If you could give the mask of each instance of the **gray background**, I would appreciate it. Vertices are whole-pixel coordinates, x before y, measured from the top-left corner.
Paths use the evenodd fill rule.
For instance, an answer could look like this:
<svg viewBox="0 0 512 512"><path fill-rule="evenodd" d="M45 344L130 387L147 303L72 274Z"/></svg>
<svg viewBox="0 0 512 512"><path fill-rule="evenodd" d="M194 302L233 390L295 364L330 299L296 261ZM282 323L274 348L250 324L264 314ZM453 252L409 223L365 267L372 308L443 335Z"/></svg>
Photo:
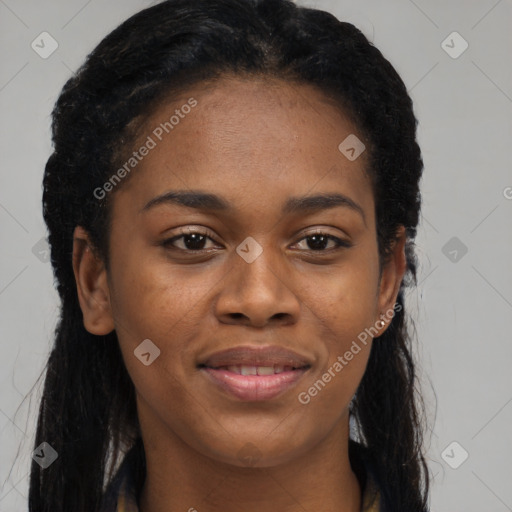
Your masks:
<svg viewBox="0 0 512 512"><path fill-rule="evenodd" d="M429 455L433 483L432 512L512 512L512 428L512 394L510 321L512 317L512 173L509 152L512 139L511 0L449 1L434 0L353 1L319 0L299 3L329 10L339 18L357 25L395 66L411 93L419 122L419 141L424 155L423 215L417 243L420 266L419 287L407 296L407 304L415 321L425 390L432 414L433 432ZM40 386L35 384L48 356L59 307L44 246L45 228L41 213L41 183L44 165L50 153L49 114L63 84L94 46L124 19L154 2L140 0L0 1L0 24L2 64L0 79L1 126L0 251L1 370L0 409L0 509L5 512L26 510L28 472ZM58 42L58 49L45 60L30 47L44 30ZM447 36L456 30L470 46L455 59L444 50L460 53L462 40ZM470 456L461 464L466 451Z"/></svg>

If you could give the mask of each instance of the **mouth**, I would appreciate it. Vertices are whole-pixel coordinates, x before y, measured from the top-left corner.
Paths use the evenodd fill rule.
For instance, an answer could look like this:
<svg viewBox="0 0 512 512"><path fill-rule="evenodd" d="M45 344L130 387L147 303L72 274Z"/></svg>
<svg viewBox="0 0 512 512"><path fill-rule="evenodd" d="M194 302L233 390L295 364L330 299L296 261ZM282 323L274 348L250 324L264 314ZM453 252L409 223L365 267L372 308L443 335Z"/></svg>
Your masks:
<svg viewBox="0 0 512 512"><path fill-rule="evenodd" d="M295 386L302 377L311 367L309 360L291 351L278 347L261 347L257 348L247 347L241 347L216 353L211 356L198 365L198 369L219 389L231 396L243 401L260 401L269 400L278 396Z"/></svg>
<svg viewBox="0 0 512 512"><path fill-rule="evenodd" d="M311 366L311 361L309 357L303 356L293 351L280 346L240 346L216 352L204 358L200 361L198 366L206 367L215 369L232 367L249 368L274 368L278 371L282 368L289 367L293 369L299 369L307 366ZM254 375L254 373L249 373L249 375Z"/></svg>
<svg viewBox="0 0 512 512"><path fill-rule="evenodd" d="M208 368L214 370L223 370L235 374L247 376L252 375L265 376L279 374L287 372L309 368L309 365L298 367L278 365L259 366L255 365L234 365L213 367L204 365L199 365L199 368Z"/></svg>
<svg viewBox="0 0 512 512"><path fill-rule="evenodd" d="M251 401L256 402L268 400L275 398L294 387L297 383L309 369L309 366L301 368L285 367L269 367L247 366L243 365L241 366L236 366L213 368L205 366L200 367L200 371L221 390L231 396L243 401Z"/></svg>
<svg viewBox="0 0 512 512"><path fill-rule="evenodd" d="M205 376L209 382L214 384L216 389L232 398L244 401L259 402L277 397L292 389L311 368L312 359L280 346L273 346L240 346L214 353L202 360L197 366L201 374Z"/></svg>

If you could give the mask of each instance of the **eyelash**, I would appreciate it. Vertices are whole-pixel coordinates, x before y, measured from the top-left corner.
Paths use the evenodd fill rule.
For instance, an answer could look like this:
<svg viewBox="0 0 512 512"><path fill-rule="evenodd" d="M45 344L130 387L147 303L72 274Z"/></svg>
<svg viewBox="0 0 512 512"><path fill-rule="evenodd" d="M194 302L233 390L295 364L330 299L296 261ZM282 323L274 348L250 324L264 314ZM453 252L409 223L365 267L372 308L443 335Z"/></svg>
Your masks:
<svg viewBox="0 0 512 512"><path fill-rule="evenodd" d="M161 245L172 250L182 251L183 252L200 254L208 251L208 249L203 249L195 250L178 248L172 245L174 242L189 235L199 235L207 238L214 242L215 241L209 232L197 229L197 230L188 229L171 238L164 240ZM311 249L307 250L302 250L299 252L307 252L317 254L323 253L325 254L329 254L334 251L345 248L350 248L353 244L347 241L319 230L317 230L302 237L297 243L314 236L322 236L334 241L337 245L335 248L316 250Z"/></svg>

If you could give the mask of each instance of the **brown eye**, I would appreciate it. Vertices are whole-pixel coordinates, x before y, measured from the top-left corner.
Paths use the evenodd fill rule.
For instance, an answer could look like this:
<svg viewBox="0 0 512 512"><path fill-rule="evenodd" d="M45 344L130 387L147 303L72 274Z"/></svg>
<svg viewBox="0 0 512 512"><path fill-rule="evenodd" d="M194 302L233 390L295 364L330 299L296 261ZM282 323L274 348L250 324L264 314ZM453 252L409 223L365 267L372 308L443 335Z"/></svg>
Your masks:
<svg viewBox="0 0 512 512"><path fill-rule="evenodd" d="M208 240L212 240L207 233L199 231L187 230L187 231L162 242L163 247L170 247L185 251L198 252L209 248L205 246ZM182 246L180 247L175 244L179 241Z"/></svg>
<svg viewBox="0 0 512 512"><path fill-rule="evenodd" d="M342 247L346 248L351 247L352 244L337 237L325 233L317 232L303 237L299 243L303 243L305 239L307 247L303 247L303 250L309 250L315 252L328 252L331 250L335 250ZM329 242L333 242L334 246L328 247Z"/></svg>

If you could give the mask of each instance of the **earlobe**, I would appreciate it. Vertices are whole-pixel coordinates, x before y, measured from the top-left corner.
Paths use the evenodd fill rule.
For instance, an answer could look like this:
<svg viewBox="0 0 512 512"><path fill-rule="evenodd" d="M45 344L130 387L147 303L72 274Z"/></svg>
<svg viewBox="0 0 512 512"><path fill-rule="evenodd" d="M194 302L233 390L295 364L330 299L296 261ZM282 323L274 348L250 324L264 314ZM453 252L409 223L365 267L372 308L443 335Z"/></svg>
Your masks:
<svg viewBox="0 0 512 512"><path fill-rule="evenodd" d="M73 253L72 260L79 302L83 315L83 321L85 329L92 334L99 335L105 335L115 330L110 302L110 294L107 279L107 273L104 263L93 251L88 233L81 226L76 226L73 235Z"/></svg>
<svg viewBox="0 0 512 512"><path fill-rule="evenodd" d="M383 266L380 282L379 295L379 317L377 320L381 334L388 328L395 311L395 305L402 280L405 273L407 263L405 253L406 234L404 225L399 227L388 261Z"/></svg>

